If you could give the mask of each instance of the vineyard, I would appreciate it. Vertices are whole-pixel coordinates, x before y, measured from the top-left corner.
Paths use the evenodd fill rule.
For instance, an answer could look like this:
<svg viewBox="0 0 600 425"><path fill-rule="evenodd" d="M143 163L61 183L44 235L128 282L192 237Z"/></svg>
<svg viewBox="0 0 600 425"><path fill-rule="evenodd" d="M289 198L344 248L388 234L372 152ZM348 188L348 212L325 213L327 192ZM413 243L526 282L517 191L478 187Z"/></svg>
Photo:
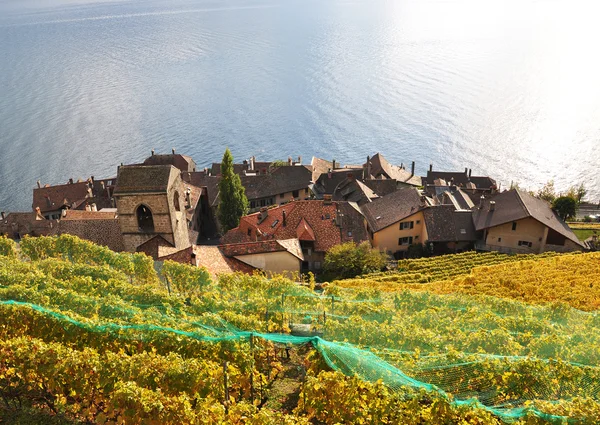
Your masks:
<svg viewBox="0 0 600 425"><path fill-rule="evenodd" d="M591 282L598 282L600 256L593 254L535 257L476 256L470 253L459 256L401 262L397 273L375 275L344 287L344 281L327 286L323 294L280 277L233 274L212 281L205 270L166 261L158 274L151 259L141 254L118 254L67 235L56 238L24 238L18 249L12 241L0 238L0 423L22 423L175 424L430 424L451 423L487 424L596 423L600 413L600 321L593 299L599 299ZM522 285L532 279L539 291L491 284L501 279ZM432 282L416 285L415 274ZM569 278L561 284L571 289L561 293L559 281ZM284 378L291 388L282 393Z"/></svg>

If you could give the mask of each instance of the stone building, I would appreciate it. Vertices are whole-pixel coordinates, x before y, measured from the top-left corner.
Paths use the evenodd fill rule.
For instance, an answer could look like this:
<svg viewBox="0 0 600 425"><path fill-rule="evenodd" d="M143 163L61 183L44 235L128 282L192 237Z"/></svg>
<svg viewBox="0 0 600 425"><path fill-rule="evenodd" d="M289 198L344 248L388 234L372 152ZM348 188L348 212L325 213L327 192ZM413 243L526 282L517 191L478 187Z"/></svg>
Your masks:
<svg viewBox="0 0 600 425"><path fill-rule="evenodd" d="M119 167L116 186L114 192L118 213L118 218L124 245L126 251L134 252L142 245L155 238L162 244L168 244L178 251L187 248L191 245L190 241L186 211L185 188L182 181L180 171L172 165L129 165Z"/></svg>

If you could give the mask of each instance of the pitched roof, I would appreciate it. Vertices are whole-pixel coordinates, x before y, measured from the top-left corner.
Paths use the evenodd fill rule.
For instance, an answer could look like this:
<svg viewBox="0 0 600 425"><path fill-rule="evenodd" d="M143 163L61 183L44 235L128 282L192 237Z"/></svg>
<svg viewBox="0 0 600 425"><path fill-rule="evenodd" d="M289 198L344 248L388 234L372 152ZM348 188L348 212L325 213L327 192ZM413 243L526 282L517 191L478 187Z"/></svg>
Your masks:
<svg viewBox="0 0 600 425"><path fill-rule="evenodd" d="M327 172L333 168L333 162L329 161L319 158L313 156L311 161L312 171L312 182L316 182L321 175Z"/></svg>
<svg viewBox="0 0 600 425"><path fill-rule="evenodd" d="M322 195L327 194L333 195L337 187L342 184L351 176L355 179L361 179L363 174L363 169L338 169L330 172L322 173L313 186L313 191L318 198L322 197Z"/></svg>
<svg viewBox="0 0 600 425"><path fill-rule="evenodd" d="M372 231L377 232L419 211L423 205L420 194L416 189L410 188L404 188L383 197L377 199L370 203L363 205L362 209Z"/></svg>
<svg viewBox="0 0 600 425"><path fill-rule="evenodd" d="M473 224L471 211L455 211L453 206L436 206L427 208L423 210L424 220L427 229L428 241L435 242L475 241L478 238Z"/></svg>
<svg viewBox="0 0 600 425"><path fill-rule="evenodd" d="M196 254L196 262L197 266L206 268L211 275L216 276L219 274L226 273L241 272L251 274L255 269L255 268L232 257L233 258L226 257L218 246L201 245L193 247L194 251Z"/></svg>
<svg viewBox="0 0 600 425"><path fill-rule="evenodd" d="M443 180L447 185L453 184L458 186L467 187L467 183L473 183L477 189L486 190L497 187L495 180L490 177L484 176L468 176L468 169L464 172L452 172L428 171L427 175L424 179L427 185L436 185L436 179L440 184L439 180Z"/></svg>
<svg viewBox="0 0 600 425"><path fill-rule="evenodd" d="M453 205L455 209L468 210L472 209L475 206L473 202L471 197L465 192L461 189L455 186L435 186L436 200L439 204L444 205Z"/></svg>
<svg viewBox="0 0 600 425"><path fill-rule="evenodd" d="M364 224L364 219L358 207L353 207L351 203L339 201L329 203L317 200L308 200L292 202L281 206L268 209L266 218L260 222L260 212L242 217L238 227L229 231L222 239L222 243L277 239L281 240L298 238L298 226L302 229L301 222L304 221L314 235L314 251L326 251L338 244L349 241L360 242L368 239ZM283 222L283 210L286 214L285 226Z"/></svg>
<svg viewBox="0 0 600 425"><path fill-rule="evenodd" d="M81 203L89 196L91 191L88 182L76 182L67 184L41 187L33 189L33 209L39 207L42 213L59 210L63 206L71 207L75 204Z"/></svg>
<svg viewBox="0 0 600 425"><path fill-rule="evenodd" d="M361 205L379 197L376 193L363 183L350 175L338 185L333 194L333 200L339 200L355 202Z"/></svg>
<svg viewBox="0 0 600 425"><path fill-rule="evenodd" d="M260 174L267 173L272 163L271 161L266 162L262 161L260 162L254 161L254 170L250 170L250 161L246 161L243 163L233 163L233 170L235 174L242 175L247 171L251 172L254 171ZM211 168L211 176L221 176L221 163L212 163Z"/></svg>
<svg viewBox="0 0 600 425"><path fill-rule="evenodd" d="M48 220L40 216L35 212L20 212L15 213L10 213L6 215L4 220L0 219L0 234L7 234L8 236L17 238L26 234L34 236L48 235L54 233L58 222L57 220Z"/></svg>
<svg viewBox="0 0 600 425"><path fill-rule="evenodd" d="M166 192L172 175L179 172L176 168L171 165L128 165L119 167L116 186L114 194L134 193L145 192Z"/></svg>
<svg viewBox="0 0 600 425"><path fill-rule="evenodd" d="M291 239L289 240L268 240L252 242L247 242L223 245L219 246L224 255L228 257L238 257L247 255L276 252L288 252L303 261L304 260L298 239Z"/></svg>
<svg viewBox="0 0 600 425"><path fill-rule="evenodd" d="M303 217L302 219L298 225L296 231L297 236L299 240L308 241L315 241L316 239L314 233L314 232L310 226Z"/></svg>
<svg viewBox="0 0 600 425"><path fill-rule="evenodd" d="M272 171L270 174L253 176L244 175L240 176L241 182L245 189L247 198L250 200L274 196L284 193L308 188L311 182L312 174L310 170L305 166L281 166Z"/></svg>
<svg viewBox="0 0 600 425"><path fill-rule="evenodd" d="M178 154L154 154L144 160L143 165L172 165L180 170L184 172L191 172L196 171L196 165L194 161L190 156Z"/></svg>
<svg viewBox="0 0 600 425"><path fill-rule="evenodd" d="M371 175L376 178L383 177L387 179L391 179L414 186L421 186L422 182L421 178L399 166L394 165L390 163L379 153L376 153L369 161L371 165L370 170Z"/></svg>
<svg viewBox="0 0 600 425"><path fill-rule="evenodd" d="M209 175L204 172L182 172L182 178L184 182L184 187L187 183L200 188L205 187L206 189L209 203L210 207L218 205L218 199L219 189L218 185L220 180L220 176L215 176Z"/></svg>
<svg viewBox="0 0 600 425"><path fill-rule="evenodd" d="M362 182L380 197L387 195L396 191L397 189L397 184L396 180L382 179L367 179Z"/></svg>
<svg viewBox="0 0 600 425"><path fill-rule="evenodd" d="M549 203L533 196L528 193L516 189L512 189L492 196L484 199L482 207L474 209L473 214L473 220L477 231L530 217L536 220L570 240L582 246L582 244L573 232L551 207ZM490 202L495 202L495 207L493 211L490 211Z"/></svg>

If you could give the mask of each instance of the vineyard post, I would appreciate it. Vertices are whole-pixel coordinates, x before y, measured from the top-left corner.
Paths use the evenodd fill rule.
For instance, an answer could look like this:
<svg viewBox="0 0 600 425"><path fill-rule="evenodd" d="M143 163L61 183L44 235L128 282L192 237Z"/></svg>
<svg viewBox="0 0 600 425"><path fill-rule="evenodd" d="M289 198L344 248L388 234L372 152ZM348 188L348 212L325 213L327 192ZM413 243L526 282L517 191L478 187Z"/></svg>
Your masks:
<svg viewBox="0 0 600 425"><path fill-rule="evenodd" d="M229 398L228 377L228 361L224 361L223 366L224 391L224 402L226 413L230 412L229 411Z"/></svg>
<svg viewBox="0 0 600 425"><path fill-rule="evenodd" d="M170 282L169 278L166 276L165 275L166 284L167 282L167 287L169 295L171 295L171 291Z"/></svg>
<svg viewBox="0 0 600 425"><path fill-rule="evenodd" d="M281 333L284 333L284 308L285 298L285 294L282 294L281 299Z"/></svg>
<svg viewBox="0 0 600 425"><path fill-rule="evenodd" d="M334 309L335 297L333 294L331 297L331 314L333 317L334 313Z"/></svg>
<svg viewBox="0 0 600 425"><path fill-rule="evenodd" d="M251 333L250 336L250 343L251 357L252 355L251 362L250 379L251 399L253 405L254 403L254 393L255 395L254 386L254 369L255 365L254 350L254 340L253 333Z"/></svg>
<svg viewBox="0 0 600 425"><path fill-rule="evenodd" d="M265 332L267 332L268 334L269 329L268 322L269 318L269 314L268 307L265 312Z"/></svg>

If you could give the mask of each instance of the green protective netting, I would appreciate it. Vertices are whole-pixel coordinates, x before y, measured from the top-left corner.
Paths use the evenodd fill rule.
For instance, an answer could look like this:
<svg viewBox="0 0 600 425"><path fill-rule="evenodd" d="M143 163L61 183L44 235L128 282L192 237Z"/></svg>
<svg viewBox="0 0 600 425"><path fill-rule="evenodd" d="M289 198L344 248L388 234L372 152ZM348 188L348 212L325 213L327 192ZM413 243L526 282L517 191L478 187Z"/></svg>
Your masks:
<svg viewBox="0 0 600 425"><path fill-rule="evenodd" d="M241 330L221 319L222 326L214 327L198 320L186 322L187 328L191 325L196 330L184 330L173 327L144 324L122 324L111 322L95 323L77 319L36 304L11 300L0 301L1 306L31 309L65 326L73 326L95 333L112 334L119 338L143 338L158 333L168 333L205 342L236 341L249 341L252 337L284 345L303 345L311 343L330 367L347 375L356 376L370 382L382 381L390 388L409 397L411 390L422 390L436 393L458 406L468 406L488 411L509 423L531 415L550 422L561 423L579 423L579 420L549 414L527 405L525 401L570 399L573 391L598 399L600 392L600 368L581 363L559 361L523 356L509 356L464 352L439 355L419 355L413 351L398 350L379 346L358 346L344 341L344 336L326 327L326 338L315 336L302 337L287 334L254 332ZM537 373L555 373L542 382L529 382L521 388L515 388L512 398L500 393L490 382L486 382L486 377L516 368L527 369L532 368L532 377ZM560 319L569 330L569 322L595 323L595 315L570 310L567 315L561 315ZM563 388L563 383L558 387L547 385L547 379L561 379L561 369L577 370L576 376L569 376L569 385ZM524 308L530 316L545 317L552 313L546 307ZM463 313L469 310L468 303L456 301L457 310ZM308 296L317 303L331 302L331 297L320 297ZM286 313L290 318L301 311L296 304L294 308ZM500 302L497 308L497 314L508 309L511 303L504 305ZM338 308L343 310L344 299L337 298ZM334 316L327 316L325 320L337 323ZM514 313L525 313L513 305ZM573 339L579 338L577 334L572 334ZM341 322L348 322L341 315ZM364 304L373 304L372 299ZM278 306L285 307L285 301ZM151 309L157 306L144 306ZM359 300L350 300L353 304ZM308 306L315 309L314 304Z"/></svg>

